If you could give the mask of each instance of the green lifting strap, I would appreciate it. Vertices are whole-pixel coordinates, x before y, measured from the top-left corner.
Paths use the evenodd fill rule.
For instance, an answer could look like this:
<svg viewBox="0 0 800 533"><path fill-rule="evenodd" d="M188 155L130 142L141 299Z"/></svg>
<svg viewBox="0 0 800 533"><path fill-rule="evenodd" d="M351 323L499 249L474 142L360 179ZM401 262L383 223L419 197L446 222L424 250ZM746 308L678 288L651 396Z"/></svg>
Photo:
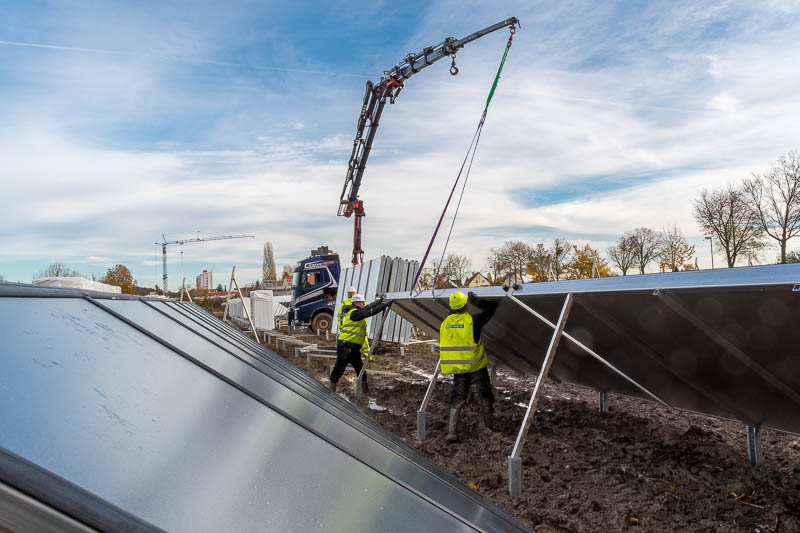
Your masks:
<svg viewBox="0 0 800 533"><path fill-rule="evenodd" d="M490 103L492 99L499 81L502 70L508 54L509 50L511 46L514 32L512 28L511 36L510 34L507 45L503 56L501 61L495 78L486 101L485 109L488 109Z"/></svg>
<svg viewBox="0 0 800 533"><path fill-rule="evenodd" d="M417 269L411 289L412 294L417 285L421 274L430 253L459 182L466 166L466 172L461 191L451 223L450 229L445 242L439 264L442 264L458 213L479 141L481 132L488 112L488 108L498 84L502 70L512 43L515 28L512 24L510 31L510 35L499 67L487 99L486 104L470 145L444 207L422 259ZM439 279L439 267L437 267L434 279Z"/></svg>

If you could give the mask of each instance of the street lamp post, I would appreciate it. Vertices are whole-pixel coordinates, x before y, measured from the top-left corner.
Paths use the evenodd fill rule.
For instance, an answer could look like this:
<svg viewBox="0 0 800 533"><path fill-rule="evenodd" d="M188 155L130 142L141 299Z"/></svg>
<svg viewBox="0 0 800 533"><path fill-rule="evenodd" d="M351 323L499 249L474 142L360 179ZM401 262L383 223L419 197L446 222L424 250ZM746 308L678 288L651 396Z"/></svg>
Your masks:
<svg viewBox="0 0 800 533"><path fill-rule="evenodd" d="M711 261L712 269L714 269L713 249L713 243L712 236L705 236L705 240L709 240L711 252Z"/></svg>

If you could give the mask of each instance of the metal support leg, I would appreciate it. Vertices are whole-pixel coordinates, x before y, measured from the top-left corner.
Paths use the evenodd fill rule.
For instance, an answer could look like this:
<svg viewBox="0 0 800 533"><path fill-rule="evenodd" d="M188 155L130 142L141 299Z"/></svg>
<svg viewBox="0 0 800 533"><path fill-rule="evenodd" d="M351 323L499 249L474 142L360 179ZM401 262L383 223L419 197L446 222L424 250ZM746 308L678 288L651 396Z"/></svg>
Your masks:
<svg viewBox="0 0 800 533"><path fill-rule="evenodd" d="M488 372L489 372L490 382L493 389L497 388L496 387L496 367L492 366L493 367L489 367Z"/></svg>
<svg viewBox="0 0 800 533"><path fill-rule="evenodd" d="M538 394L553 362L573 301L572 293L567 293L561 312L535 384L529 404L512 453L508 458L509 480L509 493L511 497L519 496L521 492L521 454L538 402Z"/></svg>
<svg viewBox="0 0 800 533"><path fill-rule="evenodd" d="M608 413L608 399L607 392L603 391L599 391L599 409L600 413Z"/></svg>
<svg viewBox="0 0 800 533"><path fill-rule="evenodd" d="M431 343L430 346L431 349L429 350L433 353L435 353L438 347L439 346L435 343Z"/></svg>
<svg viewBox="0 0 800 533"><path fill-rule="evenodd" d="M519 496L521 493L521 479L522 469L521 458L510 456L508 459L509 492L511 496Z"/></svg>
<svg viewBox="0 0 800 533"><path fill-rule="evenodd" d="M759 433L761 428L758 426L747 426L746 429L748 458L753 465L757 465L761 463L762 459L762 453Z"/></svg>
<svg viewBox="0 0 800 533"><path fill-rule="evenodd" d="M381 320L374 339L373 340L373 344L369 349L369 354L377 354L377 348L380 343L385 321L389 313L389 308L386 308L382 314ZM361 370L357 375L356 388L356 398L360 400L362 392L362 380L364 377L369 361L371 357L366 357Z"/></svg>
<svg viewBox="0 0 800 533"><path fill-rule="evenodd" d="M326 341L329 340L329 331L327 330L325 330L325 337Z"/></svg>
<svg viewBox="0 0 800 533"><path fill-rule="evenodd" d="M404 356L405 355L405 351L404 346L400 346L400 356Z"/></svg>
<svg viewBox="0 0 800 533"><path fill-rule="evenodd" d="M441 366L440 361L437 361L437 365L421 405L417 412L417 439L423 442L426 438L426 408L431 396L438 377L439 375Z"/></svg>
<svg viewBox="0 0 800 533"><path fill-rule="evenodd" d="M299 357L299 347L295 347L294 352L295 359Z"/></svg>

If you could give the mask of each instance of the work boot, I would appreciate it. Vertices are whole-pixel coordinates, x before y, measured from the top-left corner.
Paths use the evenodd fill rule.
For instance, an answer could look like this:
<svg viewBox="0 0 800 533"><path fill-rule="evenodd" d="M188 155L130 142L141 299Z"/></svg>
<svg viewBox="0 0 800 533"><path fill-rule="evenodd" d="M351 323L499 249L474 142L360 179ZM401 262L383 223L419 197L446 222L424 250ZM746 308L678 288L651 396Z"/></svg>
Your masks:
<svg viewBox="0 0 800 533"><path fill-rule="evenodd" d="M460 413L460 409L450 409L450 416L448 428L448 432L445 439L449 442L454 442L458 441L458 424Z"/></svg>
<svg viewBox="0 0 800 533"><path fill-rule="evenodd" d="M494 424L493 407L485 407L482 414L483 420L485 426L487 430L494 431Z"/></svg>
<svg viewBox="0 0 800 533"><path fill-rule="evenodd" d="M337 382L331 382L333 381L329 382L329 387L332 392L336 392L337 388Z"/></svg>

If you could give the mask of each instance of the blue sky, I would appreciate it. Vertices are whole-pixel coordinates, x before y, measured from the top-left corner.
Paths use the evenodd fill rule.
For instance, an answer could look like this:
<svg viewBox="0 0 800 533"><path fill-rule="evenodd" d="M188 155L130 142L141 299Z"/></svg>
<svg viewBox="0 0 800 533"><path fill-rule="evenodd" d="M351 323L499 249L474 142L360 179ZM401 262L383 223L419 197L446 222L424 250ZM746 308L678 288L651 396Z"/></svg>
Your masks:
<svg viewBox="0 0 800 533"><path fill-rule="evenodd" d="M351 247L351 221L335 215L366 79L374 80L408 53L452 35L459 37L513 15L522 20L491 110L449 250L471 256L476 269L484 267L487 250L511 238L545 243L560 235L604 249L627 229L678 225L697 245L700 266L711 265L707 247L691 216L691 203L701 188L718 186L763 170L782 153L799 149L800 83L800 7L797 2L450 2L58 2L0 2L0 176L6 213L0 232L0 276L25 282L51 261L60 261L88 275L124 262L143 285L152 285L159 275L161 234L175 240L200 230L204 234L254 234L257 238L188 245L169 248L171 287L209 267L224 284L234 263L245 281L258 277L263 242L272 241L279 264L295 262L319 244L328 244L347 260ZM368 258L383 254L420 258L481 111L507 37L504 30L471 43L458 54L459 75L451 78L443 61L409 80L400 98L384 114L361 190L367 208L363 245Z"/></svg>

